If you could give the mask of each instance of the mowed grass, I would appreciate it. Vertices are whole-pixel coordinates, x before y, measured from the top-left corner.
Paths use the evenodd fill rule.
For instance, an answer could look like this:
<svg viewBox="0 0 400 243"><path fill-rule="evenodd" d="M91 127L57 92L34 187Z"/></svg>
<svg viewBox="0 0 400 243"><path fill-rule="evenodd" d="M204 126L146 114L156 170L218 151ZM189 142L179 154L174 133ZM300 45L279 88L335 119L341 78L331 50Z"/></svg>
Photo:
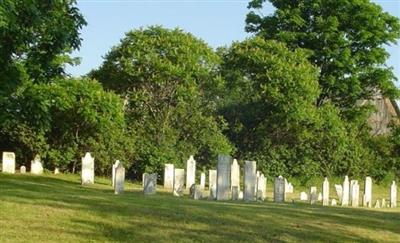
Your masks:
<svg viewBox="0 0 400 243"><path fill-rule="evenodd" d="M48 175L38 176L18 174L14 175L0 174L0 242L206 242L368 242L400 242L400 209L374 209L313 206L302 202L278 204L270 201L249 203L241 202L219 202L207 200L192 200L186 196L181 198L174 197L168 192L160 190L156 195L144 196L139 185L126 184L126 193L115 196L108 179L98 179L93 186L81 186L78 175ZM272 188L269 183L267 191L271 192Z"/></svg>

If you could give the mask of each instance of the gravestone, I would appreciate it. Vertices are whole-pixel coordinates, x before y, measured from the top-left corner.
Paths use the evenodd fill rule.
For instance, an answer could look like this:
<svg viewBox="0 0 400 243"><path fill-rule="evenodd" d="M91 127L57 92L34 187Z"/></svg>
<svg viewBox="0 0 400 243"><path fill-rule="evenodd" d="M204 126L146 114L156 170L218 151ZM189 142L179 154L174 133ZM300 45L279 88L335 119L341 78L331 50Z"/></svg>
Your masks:
<svg viewBox="0 0 400 243"><path fill-rule="evenodd" d="M231 177L230 179L231 171L231 163L232 159L230 156L226 155L218 155L217 174L217 192L216 199L219 200L228 200L231 188L230 185Z"/></svg>
<svg viewBox="0 0 400 243"><path fill-rule="evenodd" d="M15 154L12 152L3 152L2 157L2 172L5 173L9 173L14 174L15 172L15 166L16 168L15 161Z"/></svg>
<svg viewBox="0 0 400 243"><path fill-rule="evenodd" d="M117 167L115 167L114 176L114 183L113 181L114 188L114 192L115 194L119 194L123 192L124 190L125 171L125 169L121 163L118 163Z"/></svg>
<svg viewBox="0 0 400 243"><path fill-rule="evenodd" d="M243 191L240 191L239 189L239 198L238 196L239 200L243 200Z"/></svg>
<svg viewBox="0 0 400 243"><path fill-rule="evenodd" d="M294 190L293 187L292 183L289 182L287 185L286 189L288 189L284 191L287 193L293 193Z"/></svg>
<svg viewBox="0 0 400 243"><path fill-rule="evenodd" d="M333 206L337 206L337 202L336 199L332 199L331 204Z"/></svg>
<svg viewBox="0 0 400 243"><path fill-rule="evenodd" d="M184 192L185 175L185 171L184 169L180 169L176 168L178 169L174 169L174 174L173 195L176 196L183 196Z"/></svg>
<svg viewBox="0 0 400 243"><path fill-rule="evenodd" d="M239 188L240 188L240 168L238 163L236 159L234 159L231 166L231 187L233 188L235 186Z"/></svg>
<svg viewBox="0 0 400 243"><path fill-rule="evenodd" d="M316 204L318 198L317 193L317 187L311 187L310 190L310 203L312 204Z"/></svg>
<svg viewBox="0 0 400 243"><path fill-rule="evenodd" d="M285 192L285 179L281 176L279 176L275 178L274 185L274 202L285 202L286 193Z"/></svg>
<svg viewBox="0 0 400 243"><path fill-rule="evenodd" d="M172 190L174 186L174 164L165 164L164 167L164 188L166 189L170 189Z"/></svg>
<svg viewBox="0 0 400 243"><path fill-rule="evenodd" d="M335 187L338 198L338 200L341 204L343 192L343 188L342 185L339 185L335 184Z"/></svg>
<svg viewBox="0 0 400 243"><path fill-rule="evenodd" d="M114 181L115 183L115 170L118 166L120 163L119 159L118 161L117 159L114 164L112 166L112 181L111 179L112 183L112 187L114 188L115 186Z"/></svg>
<svg viewBox="0 0 400 243"><path fill-rule="evenodd" d="M327 177L325 177L322 188L322 205L324 206L328 206L329 204L329 182Z"/></svg>
<svg viewBox="0 0 400 243"><path fill-rule="evenodd" d="M237 186L233 186L232 189L232 200L238 200L239 198L239 187Z"/></svg>
<svg viewBox="0 0 400 243"><path fill-rule="evenodd" d="M300 193L300 200L303 201L307 201L308 199L308 194L307 193L303 191L303 192Z"/></svg>
<svg viewBox="0 0 400 243"><path fill-rule="evenodd" d="M145 195L157 194L156 193L157 181L157 173L147 174L149 173L144 173L143 178L144 182L143 187L143 191Z"/></svg>
<svg viewBox="0 0 400 243"><path fill-rule="evenodd" d="M378 200L377 199L374 207L376 208L380 208L380 201Z"/></svg>
<svg viewBox="0 0 400 243"><path fill-rule="evenodd" d="M192 199L198 200L202 198L202 191L200 187L200 185L192 185L191 189L190 190L190 194Z"/></svg>
<svg viewBox="0 0 400 243"><path fill-rule="evenodd" d="M81 181L82 184L94 184L94 159L88 151L82 159Z"/></svg>
<svg viewBox="0 0 400 243"><path fill-rule="evenodd" d="M356 180L350 180L350 184L349 199L349 205L351 205L352 195L352 190L353 186L356 182Z"/></svg>
<svg viewBox="0 0 400 243"><path fill-rule="evenodd" d="M205 189L206 175L205 173L201 173L200 180L200 186L201 190L203 190L204 192Z"/></svg>
<svg viewBox="0 0 400 243"><path fill-rule="evenodd" d="M59 169L56 167L54 170L54 174L56 175L60 173Z"/></svg>
<svg viewBox="0 0 400 243"><path fill-rule="evenodd" d="M31 168L30 173L34 174L39 175L43 173L43 168L40 158L39 154L38 156L37 154L32 162L31 160Z"/></svg>
<svg viewBox="0 0 400 243"><path fill-rule="evenodd" d="M397 186L395 181L393 181L391 186L390 189L390 207L393 208L397 207Z"/></svg>
<svg viewBox="0 0 400 243"><path fill-rule="evenodd" d="M257 180L256 169L256 161L245 161L244 170L244 200L249 201L253 201L255 198L256 184Z"/></svg>
<svg viewBox="0 0 400 243"><path fill-rule="evenodd" d="M209 184L210 198L212 199L216 199L216 195L217 181L217 171L215 170L209 170Z"/></svg>
<svg viewBox="0 0 400 243"><path fill-rule="evenodd" d="M266 196L266 179L264 175L262 174L259 175L257 182L257 192L256 196L257 200L259 200L264 201Z"/></svg>
<svg viewBox="0 0 400 243"><path fill-rule="evenodd" d="M25 166L21 166L20 168L20 172L21 174L25 174L26 172L26 167Z"/></svg>
<svg viewBox="0 0 400 243"><path fill-rule="evenodd" d="M341 205L344 206L348 206L349 204L349 200L350 186L348 176L345 176L345 179L343 183L343 191Z"/></svg>
<svg viewBox="0 0 400 243"><path fill-rule="evenodd" d="M358 207L359 205L359 185L357 180L352 180L351 195L351 203L352 207Z"/></svg>
<svg viewBox="0 0 400 243"><path fill-rule="evenodd" d="M372 181L371 177L366 177L365 182L364 189L363 206L368 207L372 207Z"/></svg>
<svg viewBox="0 0 400 243"><path fill-rule="evenodd" d="M319 194L318 192L317 201L322 201L323 197L322 198L322 193L320 192Z"/></svg>
<svg viewBox="0 0 400 243"><path fill-rule="evenodd" d="M383 208L387 207L386 202L386 201L383 197L381 204L382 209Z"/></svg>
<svg viewBox="0 0 400 243"><path fill-rule="evenodd" d="M190 189L190 188L194 183L195 185L196 166L196 162L194 159L193 155L192 154L188 160L187 159L186 168L186 189Z"/></svg>

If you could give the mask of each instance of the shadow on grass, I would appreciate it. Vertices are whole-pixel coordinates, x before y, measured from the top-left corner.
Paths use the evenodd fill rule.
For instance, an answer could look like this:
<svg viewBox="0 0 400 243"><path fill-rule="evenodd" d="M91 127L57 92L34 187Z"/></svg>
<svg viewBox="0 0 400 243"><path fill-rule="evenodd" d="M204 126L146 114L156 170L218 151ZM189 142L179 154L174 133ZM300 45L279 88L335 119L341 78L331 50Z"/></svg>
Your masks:
<svg viewBox="0 0 400 243"><path fill-rule="evenodd" d="M67 225L63 225L63 231L74 235L79 234L92 240L105 241L131 241L135 240L158 241L206 241L219 242L224 241L247 242L257 242L268 241L277 242L300 241L364 241L380 241L382 234L387 234L392 238L400 238L400 213L394 211L390 212L348 208L313 206L302 204L249 203L241 202L219 202L203 200L197 201L186 198L177 198L167 193L161 193L150 196L144 196L140 191L130 191L118 196L113 194L111 186L97 185L82 187L76 176L68 176L59 178L42 176L16 175L0 175L0 202L9 202L18 205L30 205L69 210L74 210L73 214L68 220Z"/></svg>

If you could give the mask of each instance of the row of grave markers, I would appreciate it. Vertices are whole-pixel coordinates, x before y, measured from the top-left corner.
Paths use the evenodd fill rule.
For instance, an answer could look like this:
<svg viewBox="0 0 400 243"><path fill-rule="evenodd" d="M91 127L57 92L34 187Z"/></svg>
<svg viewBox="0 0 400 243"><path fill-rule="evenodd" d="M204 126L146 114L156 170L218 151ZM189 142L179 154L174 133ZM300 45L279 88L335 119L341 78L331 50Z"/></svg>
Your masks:
<svg viewBox="0 0 400 243"><path fill-rule="evenodd" d="M16 159L15 153L11 152L3 152L2 157L2 172L14 174L16 169L16 168L15 157ZM37 155L31 162L30 169L30 173L39 175L43 173L43 167L41 161L40 156ZM20 173L24 174L25 172L26 174L26 167L21 165L20 169ZM59 173L58 172L58 169L56 167L55 174Z"/></svg>

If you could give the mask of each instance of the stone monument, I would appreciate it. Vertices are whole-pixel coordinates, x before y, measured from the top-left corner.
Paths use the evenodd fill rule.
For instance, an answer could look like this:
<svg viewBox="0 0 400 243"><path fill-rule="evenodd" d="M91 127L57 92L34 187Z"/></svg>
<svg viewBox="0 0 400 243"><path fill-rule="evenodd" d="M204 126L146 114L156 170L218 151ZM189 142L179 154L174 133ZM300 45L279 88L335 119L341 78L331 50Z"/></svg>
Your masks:
<svg viewBox="0 0 400 243"><path fill-rule="evenodd" d="M193 184L195 184L196 166L196 162L194 159L193 155L192 154L188 160L187 159L186 168L186 189L190 189Z"/></svg>
<svg viewBox="0 0 400 243"><path fill-rule="evenodd" d="M217 174L217 192L216 199L219 200L228 200L231 189L230 185L231 177L230 179L231 171L231 163L232 159L230 156L226 155L218 155Z"/></svg>
<svg viewBox="0 0 400 243"><path fill-rule="evenodd" d="M256 169L256 161L245 161L244 170L244 200L248 201L252 201L255 200L255 193L257 188L256 182L257 184Z"/></svg>
<svg viewBox="0 0 400 243"><path fill-rule="evenodd" d="M174 169L174 174L173 195L176 196L183 196L184 192L185 175L185 171L184 169L180 169L176 168L178 169Z"/></svg>
<svg viewBox="0 0 400 243"><path fill-rule="evenodd" d="M170 189L172 190L174 186L174 164L165 164L164 169L164 188L166 189Z"/></svg>
<svg viewBox="0 0 400 243"><path fill-rule="evenodd" d="M3 152L2 157L2 172L5 173L9 173L14 174L15 172L15 166L16 168L15 161L15 154L12 152Z"/></svg>
<svg viewBox="0 0 400 243"><path fill-rule="evenodd" d="M94 159L88 151L82 159L81 181L82 184L94 184Z"/></svg>

